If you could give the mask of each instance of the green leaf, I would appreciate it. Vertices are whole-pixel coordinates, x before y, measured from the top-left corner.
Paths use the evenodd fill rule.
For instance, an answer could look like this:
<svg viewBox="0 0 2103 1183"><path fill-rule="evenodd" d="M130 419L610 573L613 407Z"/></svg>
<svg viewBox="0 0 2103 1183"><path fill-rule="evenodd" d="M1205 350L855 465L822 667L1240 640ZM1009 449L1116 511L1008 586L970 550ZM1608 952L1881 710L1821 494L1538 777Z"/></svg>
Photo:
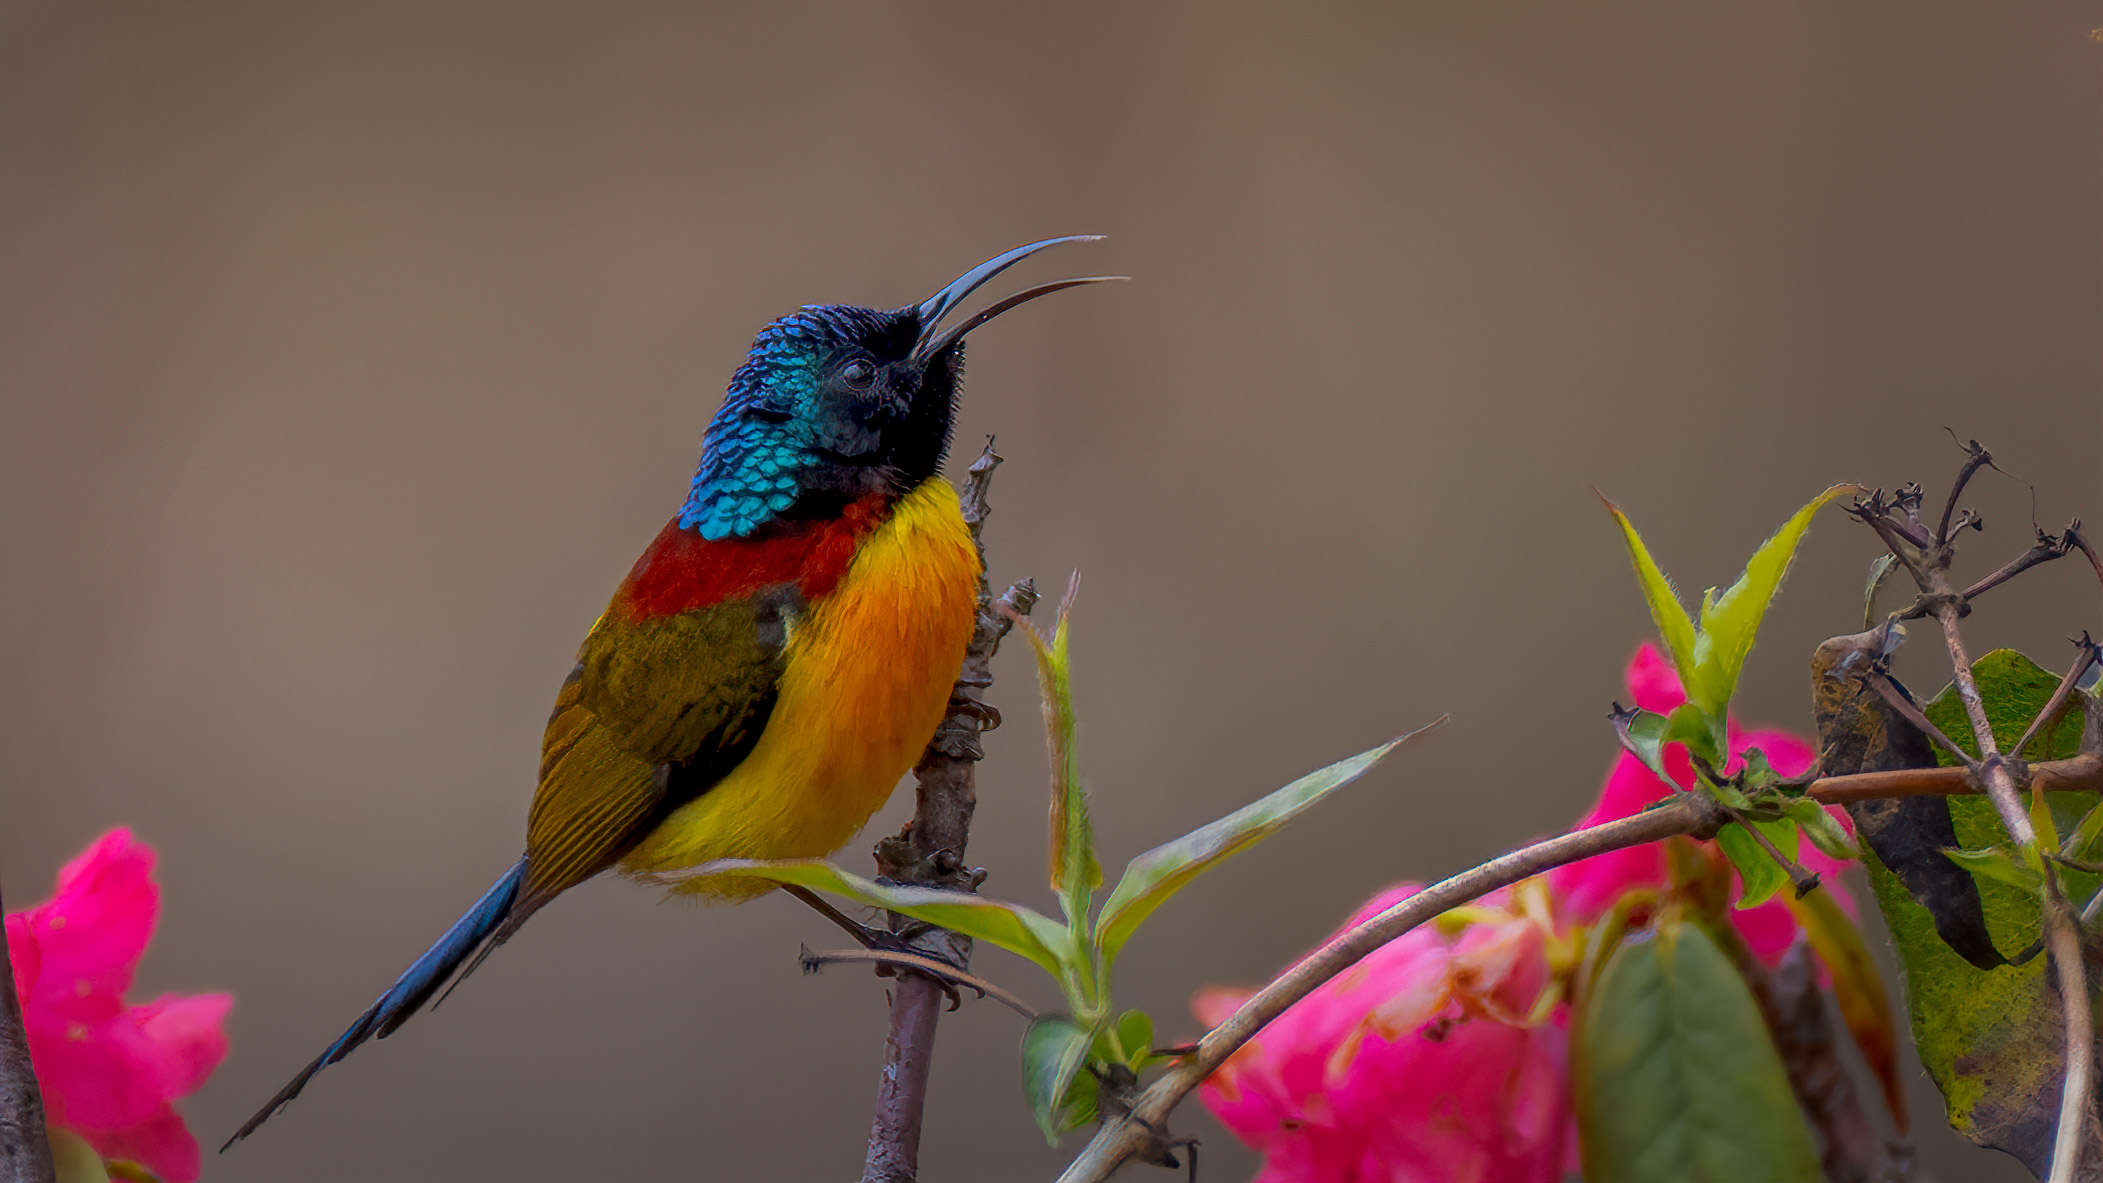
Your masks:
<svg viewBox="0 0 2103 1183"><path fill-rule="evenodd" d="M1797 824L1818 850L1832 858L1849 861L1859 858L1859 852L1847 832L1824 806L1809 797L1800 797L1792 800L1785 808L1785 815Z"/></svg>
<svg viewBox="0 0 2103 1183"><path fill-rule="evenodd" d="M1909 1127L1909 1115L1897 1067L1897 1029L1888 990L1858 926L1840 907L1831 892L1820 890L1800 898L1786 897L1791 913L1806 932L1812 948L1831 974L1832 988L1844 1022L1879 1083L1897 1129L1903 1134Z"/></svg>
<svg viewBox="0 0 2103 1183"><path fill-rule="evenodd" d="M1714 718L1724 717L1764 614L1777 592L1798 545L1818 510L1843 494L1861 491L1857 485L1833 485L1800 509L1755 551L1739 578L1719 596L1704 603L1694 650L1694 676L1687 684L1688 697Z"/></svg>
<svg viewBox="0 0 2103 1183"><path fill-rule="evenodd" d="M1114 1025L1106 1025L1098 1035L1093 1050L1096 1059L1105 1063L1124 1064L1137 1073L1150 1057L1154 1028L1150 1016L1144 1011L1134 1009L1123 1012Z"/></svg>
<svg viewBox="0 0 2103 1183"><path fill-rule="evenodd" d="M983 941L1035 962L1058 978L1065 966L1076 959L1078 953L1065 927L1026 906L955 891L878 884L820 860L720 860L693 870L693 877L718 875L756 878L828 893L862 905L889 910Z"/></svg>
<svg viewBox="0 0 2103 1183"><path fill-rule="evenodd" d="M1718 835L1718 845L1738 870L1743 884L1742 895L1735 906L1741 909L1751 908L1767 901L1790 882L1787 870L1751 836L1743 824L1735 822L1725 825ZM1798 848L1795 822L1753 822L1786 857L1794 859Z"/></svg>
<svg viewBox="0 0 2103 1183"><path fill-rule="evenodd" d="M1961 956L1938 932L1936 918L1865 842L1864 864L1904 970L1904 998L1920 1060L1943 1093L1949 1124L1972 1142L2006 1151L2041 1177L2046 1171L2064 1074L2063 1009L2044 956L1982 969ZM1972 668L1996 742L2005 751L2045 705L2060 678L2011 650L1981 655ZM2010 957L2032 945L2041 935L2039 900L2027 876L2013 870L2008 859L1988 858L1971 868L1989 948ZM1951 834L1930 850L1990 851L2009 842L1993 805L1979 794L1946 798ZM2024 756L2035 761L2063 758L2079 749L2079 711L2050 719ZM1962 705L1952 685L1924 705L1928 718L1967 750L1977 751ZM2094 793L2050 793L2046 800L2075 844L2082 843L2081 820L2098 807ZM2070 897L2085 900L2103 881L2097 875L2061 865L2058 872ZM1922 755L1948 766L1957 762L1940 749ZM2071 854L2086 859L2102 854L2091 844Z"/></svg>
<svg viewBox="0 0 2103 1183"><path fill-rule="evenodd" d="M2029 866L2013 853L2001 848L1972 849L1950 848L1943 852L1954 862L1971 872L2034 894L2042 890L2042 877L2039 871Z"/></svg>
<svg viewBox="0 0 2103 1183"><path fill-rule="evenodd" d="M1668 740L1669 721L1667 717L1636 707L1622 708L1617 701L1609 716L1621 745L1643 763L1661 782L1678 787L1663 762L1664 747Z"/></svg>
<svg viewBox="0 0 2103 1183"><path fill-rule="evenodd" d="M1981 694L1983 708L2000 750L2005 751L2021 736L2049 700L2061 678L2013 649L1998 649L1976 659L1972 671ZM2025 759L2035 762L2072 757L2078 752L2082 723L2080 704L2069 697L2025 752ZM1979 750L1955 683L1944 688L1922 708L1928 718L1976 759ZM1945 751L1937 751L1942 764L1949 767L1957 762Z"/></svg>
<svg viewBox="0 0 2103 1183"><path fill-rule="evenodd" d="M2079 852L2095 847L2098 837L2103 837L2103 802L2087 810L2074 833L2062 848L2061 853L2074 858Z"/></svg>
<svg viewBox="0 0 2103 1183"><path fill-rule="evenodd" d="M81 1137L69 1130L57 1127L47 1129L47 1134L57 1179L62 1183L110 1183L110 1176L99 1153ZM32 1175L25 1170L21 1177L28 1178Z"/></svg>
<svg viewBox="0 0 2103 1183"><path fill-rule="evenodd" d="M1276 832L1305 809L1363 774L1394 749L1438 725L1443 719L1415 732L1309 774L1243 808L1172 841L1145 852L1133 859L1105 902L1096 929L1096 943L1106 970L1145 918L1202 873Z"/></svg>
<svg viewBox="0 0 2103 1183"><path fill-rule="evenodd" d="M1085 941L1090 900L1104 878L1095 855L1092 824L1076 755L1076 723L1070 679L1069 616L1078 581L1076 577L1059 609L1053 635L1049 641L1028 621L1021 621L1022 631L1032 647L1038 670L1045 717L1051 777L1050 883L1059 896L1076 943Z"/></svg>
<svg viewBox="0 0 2103 1183"><path fill-rule="evenodd" d="M1675 923L1651 937L1628 941L1609 959L1588 999L1573 1055L1572 1080L1586 1180L1600 1183L1822 1183L1818 1152L1753 996L1714 940L1695 923Z"/></svg>
<svg viewBox="0 0 2103 1183"><path fill-rule="evenodd" d="M1620 529L1641 589L1663 641L1683 684L1691 687L1693 682L1696 640L1694 625L1669 581L1650 554L1640 535L1626 516L1613 502L1602 497Z"/></svg>
<svg viewBox="0 0 2103 1183"><path fill-rule="evenodd" d="M2061 678L2018 652L2001 648L1976 659L1972 670L1997 747L2005 753L2047 703ZM1966 860L1953 858L1974 876L1996 945L2003 949L2021 949L2037 938L2041 929L2039 896L2036 881L1991 859ZM1969 794L1947 798L1959 850L1980 851L2007 845L2008 839L1993 804L1982 795ZM2042 727L2024 757L2038 762L2076 755L2083 721L2078 703L2070 700ZM1922 706L1925 716L1975 758L1979 750L1955 683L1949 684ZM2091 793L2046 793L2045 805L2058 819L2057 832L2076 832L2099 798ZM2064 872L2062 878L2071 897L2082 899L2103 880L2078 872ZM1956 757L1938 746L1934 754L1943 766L1956 766Z"/></svg>
<svg viewBox="0 0 2103 1183"><path fill-rule="evenodd" d="M1075 1102L1074 1087L1094 1038L1088 1030L1066 1018L1048 1017L1036 1019L1025 1032L1022 1043L1023 1091L1038 1125L1050 1144L1056 1145L1060 1135L1078 1127L1093 1116L1093 1093L1091 1089L1085 1114Z"/></svg>

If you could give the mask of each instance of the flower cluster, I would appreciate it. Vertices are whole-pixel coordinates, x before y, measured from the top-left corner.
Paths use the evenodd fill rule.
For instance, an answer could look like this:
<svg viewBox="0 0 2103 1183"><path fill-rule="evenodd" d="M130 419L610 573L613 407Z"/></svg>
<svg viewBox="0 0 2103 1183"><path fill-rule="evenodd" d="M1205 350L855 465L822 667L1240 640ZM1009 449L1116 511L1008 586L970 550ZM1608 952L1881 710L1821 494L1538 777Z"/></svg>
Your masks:
<svg viewBox="0 0 2103 1183"><path fill-rule="evenodd" d="M122 827L106 834L61 870L52 899L5 917L6 940L34 1066L55 1140L63 1130L80 1136L104 1159L136 1164L168 1183L194 1183L201 1171L200 1147L171 1103L199 1088L228 1052L223 1024L232 1002L230 994L166 995L132 1006L123 1000L158 919L159 890L152 878L155 852Z"/></svg>
<svg viewBox="0 0 2103 1183"><path fill-rule="evenodd" d="M1627 892L1666 886L1665 852L1653 843L1569 864L1405 934L1315 990L1244 1045L1200 1089L1205 1104L1234 1133L1266 1157L1258 1183L1555 1183L1576 1167L1575 1138L1567 1087L1568 1015L1560 980L1573 968L1577 930L1608 913ZM1681 785L1666 785L1629 753L1620 754L1583 826L1619 819L1693 783L1691 761L1675 745L1667 764ZM1685 700L1677 676L1654 647L1645 644L1627 667L1627 685L1639 706L1663 714ZM1799 927L1784 903L1729 912L1753 952L1771 965L1791 946ZM1814 759L1810 745L1781 731L1743 731L1733 723L1728 734L1733 758L1758 747L1783 776L1801 773ZM1210 1027L1226 1017L1248 994L1214 989L1199 994L1192 1009ZM1855 906L1833 879L1841 864L1806 846L1803 859L1851 913ZM1342 927L1346 930L1416 892L1407 884L1377 895Z"/></svg>

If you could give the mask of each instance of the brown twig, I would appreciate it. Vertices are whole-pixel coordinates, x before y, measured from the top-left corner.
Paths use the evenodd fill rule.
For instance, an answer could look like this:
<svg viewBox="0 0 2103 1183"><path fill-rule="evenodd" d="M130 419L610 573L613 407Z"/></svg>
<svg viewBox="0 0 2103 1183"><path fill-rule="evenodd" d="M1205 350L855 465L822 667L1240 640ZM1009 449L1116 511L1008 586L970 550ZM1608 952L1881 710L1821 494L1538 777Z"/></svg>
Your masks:
<svg viewBox="0 0 2103 1183"><path fill-rule="evenodd" d="M2025 552L1990 574L1976 581L1961 593L1967 603L1972 599L2037 565L2063 556L2066 552L2064 542L2039 531L2039 541ZM1910 609L1906 619L1916 619L1928 614L1928 608L1923 602Z"/></svg>
<svg viewBox="0 0 2103 1183"><path fill-rule="evenodd" d="M2016 776L2016 762L2000 754L1958 625L1968 610L1967 595L1953 590L1947 577L1955 554L1950 523L1965 484L1980 468L1992 465L1992 456L1974 440L1965 444L1967 459L1955 480L1931 546L1914 539L1910 548L1893 539L1900 532L1890 510L1905 507L1910 522L1914 511L1904 497L1887 504L1879 493L1850 507L1849 513L1873 527L1891 551L1904 561L1917 584L1921 597L1909 615L1931 615L1940 625L1952 665L1955 684L1978 750L1977 761L1968 763L1968 770L1994 806L2006 832L2020 849L2042 855ZM2094 1031L2077 915L2066 898L2052 860L2038 858L2042 871L2041 915L2065 1018L2065 1067L2048 1183L2070 1183L2095 1148L2084 1146L2094 1085ZM2075 528L2059 541L2058 546L2086 546ZM2033 566L2020 558L2003 571Z"/></svg>
<svg viewBox="0 0 2103 1183"><path fill-rule="evenodd" d="M813 952L806 947L800 954L805 973L813 973L827 965L855 962L872 963L911 970L937 977L973 990L981 997L990 997L1014 1011L1025 1019L1034 1021L1041 1014L1017 995L993 982L928 956L873 948L849 949Z"/></svg>
<svg viewBox="0 0 2103 1183"><path fill-rule="evenodd" d="M2042 861L2045 886L2042 913L2052 968L2057 976L2066 1016L2065 1075L2048 1183L2073 1183L2084 1153L2080 1138L2087 1126L2094 1071L2094 1033L2077 921L2061 889L2051 861ZM2038 840L2008 762L1999 752L1958 626L1958 610L1953 598L1940 601L1935 612L1949 650L1960 700L1964 706L1980 751L1979 778L2009 835L2020 847L2035 849Z"/></svg>
<svg viewBox="0 0 2103 1183"><path fill-rule="evenodd" d="M1229 1017L1201 1038L1193 1052L1154 1081L1139 1096L1128 1115L1104 1122L1080 1156L1060 1175L1060 1183L1099 1183L1129 1156L1147 1156L1163 1140L1167 1116L1182 1099L1270 1021L1321 985L1375 950L1446 911L1551 868L1605 853L1685 834L1710 834L1728 818L1717 802L1704 794L1687 792L1640 814L1558 836L1523 848L1439 882L1333 938L1249 998Z"/></svg>
<svg viewBox="0 0 2103 1183"><path fill-rule="evenodd" d="M1953 482L1933 541L1936 547L1946 546L1952 538L1951 520L1962 493L1970 480L1981 467L1990 466L1993 462L1991 454L1975 439L1962 444L1967 454L1967 461Z"/></svg>
<svg viewBox="0 0 2103 1183"><path fill-rule="evenodd" d="M0 1183L54 1183L55 1172L40 1091L32 1064L5 934L0 932Z"/></svg>
<svg viewBox="0 0 2103 1183"><path fill-rule="evenodd" d="M2082 551L2091 563L2099 581L2103 581L2103 557L2099 557L2098 552L2080 531L2080 522L2077 518L2062 535L2062 544Z"/></svg>
<svg viewBox="0 0 2103 1183"><path fill-rule="evenodd" d="M1975 767L1977 762L1970 754L1929 719L1891 676L1880 668L1871 670L1867 676L1870 684L1884 701L1918 730L1941 745L1967 768Z"/></svg>
<svg viewBox="0 0 2103 1183"><path fill-rule="evenodd" d="M978 735L998 723L998 713L981 701L980 692L993 683L989 663L1016 615L1028 613L1038 597L1028 580L1015 583L995 602L983 572L982 524L989 511L985 496L993 472L1001 461L990 436L960 490L963 514L981 561L976 625L946 715L916 768L916 813L901 833L878 844L876 858L882 878L970 891L981 877L967 871L962 861L975 808L975 764L983 755ZM910 1183L915 1179L934 1037L948 987L932 976L907 970L892 991L885 1057L862 1176L863 1183ZM968 966L970 940L945 930L931 928L914 939L930 956L955 968ZM905 928L904 919L892 916L894 932Z"/></svg>
<svg viewBox="0 0 2103 1183"><path fill-rule="evenodd" d="M2044 726L2061 710L2082 678L2099 659L2099 648L2085 630L2077 644L2081 651L2076 660L2046 703L2009 751L2009 759L2019 759L2026 748Z"/></svg>
<svg viewBox="0 0 2103 1183"><path fill-rule="evenodd" d="M1825 804L1843 804L1867 800L1919 796L1949 796L1980 791L1966 768L1941 767L1867 772L1822 778L1810 784L1807 794ZM2033 785L2047 792L2103 792L2103 756L2083 754L2065 759L2029 765Z"/></svg>

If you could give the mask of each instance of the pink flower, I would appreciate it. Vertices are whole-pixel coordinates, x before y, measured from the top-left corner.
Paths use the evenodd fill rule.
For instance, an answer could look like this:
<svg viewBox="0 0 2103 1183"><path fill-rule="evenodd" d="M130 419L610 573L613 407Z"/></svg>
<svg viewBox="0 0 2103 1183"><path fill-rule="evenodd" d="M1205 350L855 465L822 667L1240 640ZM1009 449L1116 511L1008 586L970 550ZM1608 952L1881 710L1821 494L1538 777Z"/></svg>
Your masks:
<svg viewBox="0 0 2103 1183"><path fill-rule="evenodd" d="M1663 886L1667 878L1664 850L1656 843L1601 855L1547 872L1558 902L1571 919L1582 924L1599 918L1630 888ZM1611 770L1595 807L1577 824L1589 826L1632 815L1672 791L1632 754L1621 752ZM1627 689L1641 708L1664 715L1686 700L1679 680L1666 658L1650 643L1640 646L1626 670ZM1799 930L1785 903L1776 898L1749 910L1731 910L1730 916L1756 955L1770 965L1777 963ZM1783 731L1746 731L1730 721L1727 738L1734 761L1724 772L1736 771L1747 748L1759 748L1779 774L1792 777L1808 769L1816 756L1810 744ZM1837 879L1845 864L1820 852L1807 841L1801 844L1798 861L1817 875L1849 914L1856 914L1856 904ZM1692 763L1684 748L1675 743L1666 749L1666 768L1683 787L1695 783ZM1829 809L1844 827L1852 828L1843 810Z"/></svg>
<svg viewBox="0 0 2103 1183"><path fill-rule="evenodd" d="M1464 914L1473 922L1453 936L1427 924L1380 948L1300 1001L1257 1035L1200 1087L1205 1105L1234 1133L1266 1156L1258 1183L1548 1183L1563 1179L1570 1145L1564 1031L1543 1012L1553 1009L1546 900L1537 883L1489 896ZM1192 1009L1209 1027L1224 1019L1248 994L1214 989L1199 994ZM1409 884L1378 895L1345 923L1347 929L1419 890Z"/></svg>
<svg viewBox="0 0 2103 1183"><path fill-rule="evenodd" d="M5 917L6 937L34 1064L50 1124L78 1133L105 1158L135 1160L168 1183L194 1183L202 1169L198 1144L170 1103L197 1090L227 1053L223 1024L232 1001L230 994L165 995L142 1005L127 1006L123 999L157 920L159 887L152 881L154 850L122 827L111 831L61 870L51 900Z"/></svg>

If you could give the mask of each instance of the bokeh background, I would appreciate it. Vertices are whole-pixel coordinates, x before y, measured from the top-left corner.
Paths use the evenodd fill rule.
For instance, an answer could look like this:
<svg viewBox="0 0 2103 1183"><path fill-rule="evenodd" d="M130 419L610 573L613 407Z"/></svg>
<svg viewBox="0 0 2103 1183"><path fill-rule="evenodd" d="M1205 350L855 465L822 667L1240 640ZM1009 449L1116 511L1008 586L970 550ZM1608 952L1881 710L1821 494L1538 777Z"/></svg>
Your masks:
<svg viewBox="0 0 2103 1183"><path fill-rule="evenodd" d="M1603 718L1631 649L1650 631L1595 486L1631 511L1683 587L1726 582L1767 531L1834 480L1945 482L1960 457L1946 429L1980 438L2035 488L2039 522L2102 521L2103 51L2095 5L0 4L0 871L17 907L47 892L56 866L111 823L128 823L162 848L165 918L140 990L227 988L236 992L234 1054L186 1108L213 1145L367 1002L517 854L547 706L575 645L635 553L677 507L699 435L752 331L806 301L900 305L1014 242L1056 233L1104 232L1025 277L1117 270L1136 278L1032 306L975 337L959 456L995 431L1009 463L990 536L994 576L1086 574L1075 640L1085 762L1112 862L1442 711L1454 721L1433 740L1158 915L1118 984L1178 1036L1203 983L1253 983L1392 880L1436 877L1566 824L1587 807L1614 742ZM884 998L859 972L803 978L795 953L834 936L791 900L738 909L664 907L636 885L595 881L544 913L437 1016L324 1075L300 1103L208 1173L229 1180L843 1179L858 1168L879 1061ZM1016 1086L1019 1024L979 1004L943 1021L923 1160L928 1179L1046 1178L1081 1142L1053 1151L1033 1131ZM1814 532L1754 655L1742 713L1750 722L1808 726L1804 663L1814 642L1860 621L1870 536L1835 513ZM992 698L1016 724L991 737L972 856L992 889L1043 903L1044 760L1019 652L1004 654ZM2047 568L1983 604L1970 635L2053 664L2080 628L2103 629L2095 581L2074 565ZM1923 1153L1937 1178L2018 1179L2021 1172L1940 1132L1934 1094L1919 1078ZM1978 571L2029 542L2031 491L1989 473ZM1208 1176L1245 1178L1254 1163L1193 1104ZM987 952L979 967L1046 1004L1036 971ZM1947 673L1925 645L1902 656L1930 690Z"/></svg>

